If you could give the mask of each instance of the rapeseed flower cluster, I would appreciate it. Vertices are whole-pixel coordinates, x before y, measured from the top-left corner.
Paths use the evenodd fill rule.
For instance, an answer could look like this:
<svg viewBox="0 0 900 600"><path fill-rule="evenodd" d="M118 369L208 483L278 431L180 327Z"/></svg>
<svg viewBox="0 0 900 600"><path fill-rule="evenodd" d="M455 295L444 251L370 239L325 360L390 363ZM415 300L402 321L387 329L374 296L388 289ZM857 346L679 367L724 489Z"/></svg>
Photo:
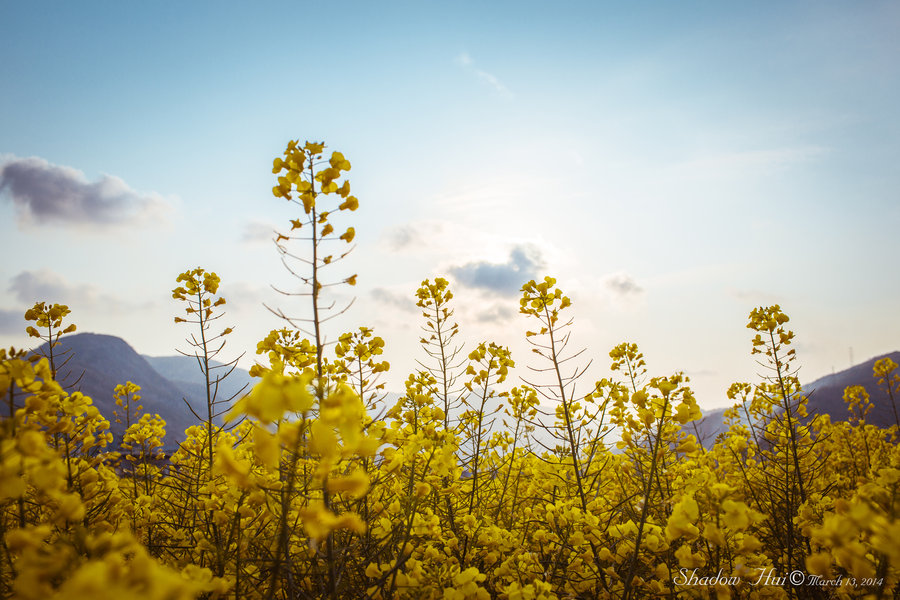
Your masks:
<svg viewBox="0 0 900 600"><path fill-rule="evenodd" d="M234 427L215 426L213 458L209 463L207 423L189 428L175 453L164 455L165 424L159 416L141 413L139 387L129 382L116 388L117 417L129 426L115 446L107 420L84 394L67 391L55 380L49 358L3 351L0 388L8 407L0 429L0 515L3 533L2 594L22 598L100 596L245 598L331 596L385 598L644 598L672 595L687 597L852 597L893 594L900 575L900 461L895 428L881 429L865 422L872 403L864 387L849 387L845 397L852 419L802 418L806 401L789 371L791 334L781 309L770 307L751 314L754 351L771 358L775 379L731 387L730 429L710 445L697 440L698 407L683 374L648 378L645 358L632 343L611 350L611 378L597 382L586 396L566 394L566 402L548 408L534 386L504 387L513 361L507 349L486 341L476 346L459 372L467 392L448 429L436 378L425 370L410 376L403 398L374 417L369 413L384 406L374 376L390 367L380 358L385 344L368 327L341 336L320 377L309 340L277 330L260 343L260 352L271 356L271 368L258 367L259 383L228 412ZM525 309L541 319L548 337L566 308L554 284L524 286ZM828 589L772 576L755 585L769 571L780 574L799 570L814 581L840 581ZM894 364L878 363L873 380L897 393ZM709 585L687 585L694 570L708 574ZM554 432L561 443L550 447L536 431ZM605 418L621 433L608 438ZM553 365L552 342L544 357Z"/></svg>
<svg viewBox="0 0 900 600"><path fill-rule="evenodd" d="M514 384L507 379L517 361L507 348L486 340L463 352L447 279L425 280L415 296L424 318L422 369L408 376L402 397L388 406L379 376L390 369L383 340L366 326L337 336L326 346L315 311L309 335L294 325L273 331L258 343L255 386L220 410L213 392L195 427L171 433L159 415L143 413L139 386L128 381L115 389L115 415L125 432L117 441L91 399L59 382L54 344L75 326L65 324L66 306L39 303L26 314L29 334L51 343L47 357L0 349L0 392L5 404L0 430L0 596L22 598L241 598L339 598L469 600L542 600L584 598L847 598L892 596L900 592L900 461L897 425L883 430L867 422L873 403L863 387L847 389L848 421L812 415L796 377L794 335L780 306L760 307L750 313L751 352L767 370L758 381L733 384L725 431L716 440L700 440L698 403L683 372L652 376L637 345L625 342L610 350L610 377L587 383L585 352L568 349L573 304L550 277L523 284L520 310L534 325L523 334L533 346L531 379ZM351 164L337 151L324 160L324 144L292 142L273 166L279 177L274 195L296 201L304 212L291 228L310 227L315 269L331 265L332 255L318 251L333 232L323 200L336 195L340 211L359 206L342 177ZM178 321L197 328L194 347L210 391L221 381L210 360L232 328L209 334L223 301L218 276L199 268L181 274L172 295L186 306ZM900 391L896 363L877 362L873 380L893 399ZM306 281L315 302L323 285L316 270ZM181 440L173 453L162 452L172 434ZM336 240L353 241L352 227Z"/></svg>

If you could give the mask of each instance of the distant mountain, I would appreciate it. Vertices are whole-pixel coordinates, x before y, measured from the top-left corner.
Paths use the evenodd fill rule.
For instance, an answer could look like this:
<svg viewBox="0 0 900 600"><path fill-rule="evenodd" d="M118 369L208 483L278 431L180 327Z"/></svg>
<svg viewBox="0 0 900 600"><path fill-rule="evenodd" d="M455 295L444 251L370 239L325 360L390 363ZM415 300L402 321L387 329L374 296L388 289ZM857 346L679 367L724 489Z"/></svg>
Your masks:
<svg viewBox="0 0 900 600"><path fill-rule="evenodd" d="M144 412L160 414L167 422L166 448L172 448L184 438L184 429L199 422L184 402L185 397L199 414L204 414L206 393L202 374L194 357L176 356L153 357L140 355L121 338L102 334L80 333L62 337L53 354L69 361L59 369L58 380L70 391L78 390L91 397L100 411L110 422L114 434L119 438L125 427L114 422L114 402L113 393L115 386L130 381L140 385ZM892 352L869 360L843 371L822 377L802 387L809 398L808 409L810 414L829 414L833 421L848 420L849 414L843 401L843 390L849 385L863 385L869 393L874 406L867 422L884 427L896 424L889 397L878 385L872 374L873 365L879 359L889 357L900 365L900 352ZM717 435L725 430L723 413L727 408L707 411L696 425L705 446L711 445ZM236 394L247 393L255 382L246 370L236 369L220 385L219 398L227 399ZM389 401L383 406L392 406L398 396L390 393ZM46 353L46 344L38 350ZM224 373L225 368L212 371Z"/></svg>
<svg viewBox="0 0 900 600"><path fill-rule="evenodd" d="M54 351L58 368L57 378L68 391L79 391L92 398L94 404L110 422L113 433L119 438L124 430L124 425L116 424L113 412L116 408L113 393L116 386L130 380L141 387L141 402L145 413L159 413L166 421L166 447L172 449L184 438L184 429L199 422L182 399L187 399L199 414L204 414L200 407L205 407L205 391L196 384L197 376L202 377L193 358L180 356L147 358L140 355L126 342L119 337L89 333L80 333L62 337ZM235 383L226 383L227 390L242 385L238 380L250 380L248 372L235 370ZM159 371L179 374L187 379L173 381ZM197 367L197 375L191 380L187 365ZM48 348L45 343L37 352L46 354ZM64 366L59 366L62 360L68 360Z"/></svg>
<svg viewBox="0 0 900 600"><path fill-rule="evenodd" d="M889 358L900 365L900 350L883 355L878 356L840 372L823 377L802 387L809 398L808 408L810 413L830 414L832 421L846 421L851 416L843 399L843 393L846 387L854 385L863 385L869 394L873 407L866 420L867 423L884 427L895 425L896 421L890 399L886 391L878 385L873 373L873 368L876 361L885 358ZM900 396L894 399L900 404Z"/></svg>
<svg viewBox="0 0 900 600"><path fill-rule="evenodd" d="M843 394L846 387L856 385L863 385L869 394L873 407L867 418L867 423L886 428L896 423L890 398L884 389L877 385L877 381L873 375L873 367L876 361L887 357L900 365L900 352L896 351L884 355L878 356L842 371L822 377L810 383L803 385L803 391L808 397L807 409L810 416L818 414L828 414L833 422L848 420L850 414L843 400ZM724 412L728 408L718 408L706 412L698 425L704 445L710 447L718 434L726 430L724 423ZM896 400L900 405L900 396Z"/></svg>
<svg viewBox="0 0 900 600"><path fill-rule="evenodd" d="M722 407L703 412L703 417L696 422L697 432L694 431L691 424L687 425L688 433L697 433L700 441L703 446L710 449L714 444L715 440L719 433L727 431L724 421L724 413L729 407Z"/></svg>
<svg viewBox="0 0 900 600"><path fill-rule="evenodd" d="M205 406L206 398L206 382L196 357L179 355L155 357L141 355L154 370L181 389L192 402L192 406ZM229 373L229 367L215 361L210 361L210 372L211 378L226 376L219 384L216 394L216 399L225 401L236 399L249 392L255 381L245 369L235 368Z"/></svg>

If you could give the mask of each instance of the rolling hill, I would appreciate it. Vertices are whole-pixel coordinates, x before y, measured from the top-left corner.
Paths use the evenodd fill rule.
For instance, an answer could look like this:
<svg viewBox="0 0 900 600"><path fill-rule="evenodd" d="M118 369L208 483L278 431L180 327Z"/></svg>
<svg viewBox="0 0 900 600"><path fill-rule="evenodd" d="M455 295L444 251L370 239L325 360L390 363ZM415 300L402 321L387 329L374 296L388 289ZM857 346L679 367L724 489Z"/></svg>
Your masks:
<svg viewBox="0 0 900 600"><path fill-rule="evenodd" d="M155 357L139 355L125 340L114 336L88 333L80 333L63 337L53 353L69 360L59 371L60 382L71 391L78 390L91 397L103 415L111 421L114 434L121 436L124 427L114 423L114 406L113 391L116 385L131 381L141 386L142 403L146 412L160 414L167 422L166 446L171 449L182 439L184 430L198 421L185 402L185 398L200 415L205 412L205 383L196 359L179 355ZM843 401L843 391L849 385L863 385L869 393L874 406L867 421L885 428L896 423L888 394L878 386L872 374L873 365L877 360L888 357L900 364L900 352L891 352L868 360L843 371L825 376L802 386L809 399L809 414L829 414L833 421L846 420L849 414ZM248 392L254 381L246 370L236 368L233 373L220 384L219 397L225 399ZM723 408L707 411L697 426L705 446L710 445L717 435L724 430ZM46 345L37 350L45 353Z"/></svg>
<svg viewBox="0 0 900 600"><path fill-rule="evenodd" d="M182 439L185 428L197 423L197 419L185 403L186 399L199 414L205 412L205 385L195 358L182 356L146 357L140 355L124 340L115 336L87 333L63 336L54 351L59 366L60 358L68 361L59 369L58 380L69 391L80 391L91 398L100 411L111 423L113 433L119 438L125 427L114 422L113 412L115 408L113 393L116 385L130 381L141 386L142 404L146 413L159 413L167 423L166 448L173 448ZM219 397L228 398L253 380L245 370L235 369L234 373L222 384ZM47 353L46 344L37 349L37 353Z"/></svg>
<svg viewBox="0 0 900 600"><path fill-rule="evenodd" d="M810 415L821 414L828 414L834 422L847 420L850 415L843 400L843 393L846 387L854 385L861 385L865 387L873 404L873 408L867 418L867 422L882 427L888 427L897 424L890 398L885 390L877 385L877 381L873 376L873 367L875 362L883 358L889 358L900 365L900 352L896 351L875 357L842 371L825 376L803 386L803 391L808 397L807 409ZM699 426L704 445L709 446L717 435L725 430L723 413L727 408L718 408L706 412ZM897 405L900 412L900 397L896 397Z"/></svg>

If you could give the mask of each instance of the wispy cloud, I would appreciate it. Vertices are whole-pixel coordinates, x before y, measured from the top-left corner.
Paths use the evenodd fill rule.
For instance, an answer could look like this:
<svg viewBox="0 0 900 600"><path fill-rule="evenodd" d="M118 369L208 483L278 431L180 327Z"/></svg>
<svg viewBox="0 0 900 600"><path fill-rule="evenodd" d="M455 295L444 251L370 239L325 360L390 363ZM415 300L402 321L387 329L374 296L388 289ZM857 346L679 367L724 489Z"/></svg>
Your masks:
<svg viewBox="0 0 900 600"><path fill-rule="evenodd" d="M464 215L476 213L496 215L507 212L516 207L521 207L522 202L538 189L542 189L550 182L530 174L527 180L520 180L506 173L499 173L492 177L480 178L476 181L466 180L455 181L444 189L434 194L433 199L434 203L452 214Z"/></svg>
<svg viewBox="0 0 900 600"><path fill-rule="evenodd" d="M258 221L251 221L244 224L241 241L247 243L257 243L270 241L274 239L276 227L273 223Z"/></svg>
<svg viewBox="0 0 900 600"><path fill-rule="evenodd" d="M220 291L227 300L226 309L240 311L252 311L257 310L262 307L264 303L276 303L280 299L278 294L274 292L270 286L251 283L244 281L235 281L221 287Z"/></svg>
<svg viewBox="0 0 900 600"><path fill-rule="evenodd" d="M414 297L411 293L407 295L400 292L383 287L375 287L370 293L373 299L378 303L410 313L418 312L416 306Z"/></svg>
<svg viewBox="0 0 900 600"><path fill-rule="evenodd" d="M146 225L162 222L168 206L159 194L137 192L127 185L121 178L110 175L103 175L95 181L88 181L84 173L70 167L55 165L39 157L21 158L12 157L0 166L0 197L7 197L16 208L19 225L68 225L100 227L140 223Z"/></svg>
<svg viewBox="0 0 900 600"><path fill-rule="evenodd" d="M756 289L733 289L728 292L732 297L746 304L751 304L755 306L770 305L784 302L784 298L776 294Z"/></svg>
<svg viewBox="0 0 900 600"><path fill-rule="evenodd" d="M426 219L413 221L388 228L382 233L379 243L384 251L397 253L425 263L434 275L458 274L457 281L465 286L476 274L480 277L494 267L511 269L519 268L514 291L518 292L520 286L530 278L538 276L537 269L551 266L558 269L561 262L565 262L567 254L539 234L522 235L520 230L508 225L502 227L486 220L480 224L471 226L456 220Z"/></svg>
<svg viewBox="0 0 900 600"><path fill-rule="evenodd" d="M496 304L480 312L475 315L476 320L480 323L502 323L510 321L514 316L518 314L511 306L504 304Z"/></svg>
<svg viewBox="0 0 900 600"><path fill-rule="evenodd" d="M485 290L498 294L508 296L517 294L524 283L538 276L538 270L545 265L538 249L533 246L521 245L513 248L510 253L509 259L504 263L492 263L484 261L471 262L460 266L451 267L449 271L462 285Z"/></svg>
<svg viewBox="0 0 900 600"><path fill-rule="evenodd" d="M391 251L400 252L411 250L418 250L425 246L437 236L443 234L445 227L442 221L415 221L392 227L383 234L382 241Z"/></svg>
<svg viewBox="0 0 900 600"><path fill-rule="evenodd" d="M501 95L508 98L513 98L514 94L500 79L493 74L482 69L477 66L471 56L466 52L462 52L456 58L456 63L467 71L475 75L477 79L485 83Z"/></svg>
<svg viewBox="0 0 900 600"><path fill-rule="evenodd" d="M24 330L26 326L24 318L25 309L18 310L0 309L0 334L11 334L20 333L24 334Z"/></svg>
<svg viewBox="0 0 900 600"><path fill-rule="evenodd" d="M647 292L644 286L640 284L635 277L624 271L617 271L589 279L582 287L582 293L589 297L594 304L618 311L630 312L641 309L645 304Z"/></svg>
<svg viewBox="0 0 900 600"><path fill-rule="evenodd" d="M643 295L644 291L643 287L639 285L633 277L627 273L623 272L617 272L605 276L602 280L604 288L612 295L620 299L624 299L635 298Z"/></svg>
<svg viewBox="0 0 900 600"><path fill-rule="evenodd" d="M43 302L64 304L73 309L88 309L104 311L111 314L118 314L134 308L136 305L132 302L120 299L99 289L93 285L72 283L53 271L44 269L37 271L22 271L11 279L8 289L20 303L29 307L36 302Z"/></svg>

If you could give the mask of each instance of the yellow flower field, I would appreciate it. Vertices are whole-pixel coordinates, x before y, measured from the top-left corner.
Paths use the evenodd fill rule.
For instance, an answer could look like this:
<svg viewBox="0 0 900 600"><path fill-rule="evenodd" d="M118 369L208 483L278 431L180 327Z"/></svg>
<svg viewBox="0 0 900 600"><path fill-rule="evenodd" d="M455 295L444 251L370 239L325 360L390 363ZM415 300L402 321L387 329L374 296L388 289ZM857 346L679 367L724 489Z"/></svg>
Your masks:
<svg viewBox="0 0 900 600"><path fill-rule="evenodd" d="M897 427L882 429L865 422L871 403L864 388L847 388L848 422L807 414L788 317L777 305L753 309L748 318L748 350L767 370L758 381L733 384L727 430L709 447L697 441L700 410L685 374L653 374L636 345L623 342L609 352L611 377L586 383L587 360L568 344L574 306L552 277L522 283L520 310L532 323L525 335L535 352L520 358L487 339L463 356L456 342L452 292L446 279L425 280L415 295L424 327L422 369L409 375L400 401L388 406L378 376L391 368L381 357L386 343L370 328L331 333L337 344L321 343L329 325L323 296L331 285L355 285L356 275L329 280L330 266L347 256L356 229L339 223L360 205L344 177L351 163L338 151L325 158L325 144L292 142L274 164L275 196L296 203L299 216L276 242L287 266L305 288L309 319L291 320L259 342L255 388L232 405L217 398L210 360L223 349L231 328L218 325L228 284L200 267L178 275L173 295L210 390L206 409L173 454L162 453L167 427L160 417L142 412L139 387L127 381L116 389L116 415L101 415L87 396L62 388L52 344L74 329L66 305L39 302L24 315L29 335L50 343L47 357L0 349L0 393L4 399L0 443L0 595L22 599L355 598L387 599L742 598L882 598L900 595L900 453ZM877 362L872 385L900 395L898 366L889 360ZM526 382L507 378L515 364L532 367ZM127 428L122 440L113 440L109 418ZM574 396L574 382L592 392Z"/></svg>

